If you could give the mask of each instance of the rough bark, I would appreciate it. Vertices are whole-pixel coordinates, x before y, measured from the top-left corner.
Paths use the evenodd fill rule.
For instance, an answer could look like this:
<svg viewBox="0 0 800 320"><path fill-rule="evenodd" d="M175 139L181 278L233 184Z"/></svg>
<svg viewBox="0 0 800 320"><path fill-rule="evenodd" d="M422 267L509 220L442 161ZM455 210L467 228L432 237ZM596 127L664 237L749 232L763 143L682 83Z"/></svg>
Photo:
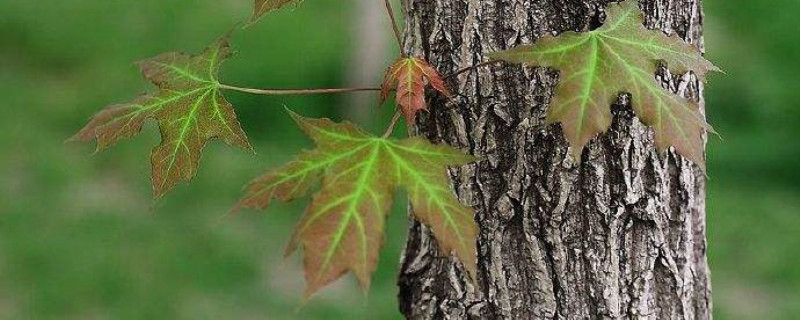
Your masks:
<svg viewBox="0 0 800 320"><path fill-rule="evenodd" d="M448 83L459 95L449 102L430 94L431 113L422 116L415 131L429 139L457 146L484 158L480 163L451 171L456 193L464 203L474 207L480 231L478 240L479 274L473 285L455 259L440 251L427 228L413 221L399 277L401 311L408 319L711 319L710 277L706 257L705 202L705 175L698 167L671 152L659 154L654 150L652 132L635 118L624 95L614 107L613 129L595 139L583 152L581 165L571 159L559 125L544 125L546 108L559 74L553 70L506 65L499 65L464 74ZM444 74L485 61L485 54L535 41L542 34L596 27L602 22L605 0L410 0L404 5L407 17L406 49L408 53L426 58ZM702 49L702 14L699 0L645 0L641 2L649 28L677 34ZM692 75L672 75L661 69L658 76L668 88L702 103L702 87Z"/></svg>

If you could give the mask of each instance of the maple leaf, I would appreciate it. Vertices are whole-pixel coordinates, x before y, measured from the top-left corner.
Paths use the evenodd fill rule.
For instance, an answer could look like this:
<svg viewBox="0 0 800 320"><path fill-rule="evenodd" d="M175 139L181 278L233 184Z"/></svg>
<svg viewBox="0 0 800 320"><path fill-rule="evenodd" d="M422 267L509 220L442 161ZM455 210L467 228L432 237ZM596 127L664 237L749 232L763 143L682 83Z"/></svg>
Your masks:
<svg viewBox="0 0 800 320"><path fill-rule="evenodd" d="M477 229L471 209L461 204L451 190L447 167L467 164L476 160L451 147L433 144L421 138L398 140L376 137L348 122L335 123L327 119L310 119L291 113L297 124L316 142L317 148L305 152L289 163L256 179L247 187L245 195L239 203L239 207L266 208L273 198L288 201L304 195L310 191L318 180L321 184L296 229L287 249L289 254L298 246L303 247L306 282L306 298L350 270L354 273L363 289L369 288L370 276L377 266L378 252L382 242L385 218L389 211L394 189L402 186L408 193L414 214L421 222L430 227L444 252L452 252L461 260L468 271L474 276L477 261L475 244Z"/></svg>
<svg viewBox="0 0 800 320"><path fill-rule="evenodd" d="M608 5L605 25L593 31L580 33L566 32L556 37L548 36L539 39L535 45L527 45L489 55L494 59L537 66L552 67L560 70L560 80L547 115L547 123L560 122L575 158L579 160L582 149L594 136L607 130L613 120L610 108L622 91L632 94L632 108L641 121L654 129L656 146L661 152L673 145L679 153L704 168L702 133L712 130L705 120L697 104L663 88L654 75L660 59L665 61L672 70L681 73L692 71L703 81L708 71L719 71L714 65L702 57L698 49L676 36L668 36L659 31L649 30L643 26L644 17L635 0L629 0L621 3Z"/></svg>
<svg viewBox="0 0 800 320"><path fill-rule="evenodd" d="M451 95L447 89L443 80L439 73L425 61L421 59L411 57L398 59L389 69L382 84L381 97L381 104L387 99L391 91L392 87L396 86L396 101L408 124L414 123L417 112L421 110L427 110L424 93L425 86L429 84L435 89L449 98Z"/></svg>
<svg viewBox="0 0 800 320"><path fill-rule="evenodd" d="M256 22L267 13L277 10L288 4L293 3L299 4L304 0L255 0L254 5L254 10L253 15L250 22L251 24Z"/></svg>
<svg viewBox="0 0 800 320"><path fill-rule="evenodd" d="M129 103L111 106L97 113L84 128L71 139L75 141L97 140L97 151L101 151L124 139L130 138L140 133L147 119L157 120L161 135L161 143L151 151L152 177L155 197L159 198L181 180L190 180L195 176L206 142L217 137L229 145L251 150L246 134L242 130L232 107L221 94L217 75L220 64L230 55L227 34L207 48L202 55L193 56L181 53L167 53L138 63L144 77L157 87L156 92L143 95Z"/></svg>

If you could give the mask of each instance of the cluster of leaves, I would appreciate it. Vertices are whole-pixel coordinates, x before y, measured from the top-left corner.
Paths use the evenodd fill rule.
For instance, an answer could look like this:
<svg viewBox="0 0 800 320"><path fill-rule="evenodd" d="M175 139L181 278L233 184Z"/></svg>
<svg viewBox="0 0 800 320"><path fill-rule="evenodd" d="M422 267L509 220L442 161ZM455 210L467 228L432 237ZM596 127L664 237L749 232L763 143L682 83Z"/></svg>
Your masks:
<svg viewBox="0 0 800 320"><path fill-rule="evenodd" d="M453 252L473 274L476 263L476 227L471 209L460 203L451 190L446 168L471 163L473 158L452 147L436 145L420 138L398 140L373 136L351 123L336 124L326 119L309 119L290 113L297 123L318 145L317 149L304 153L291 163L254 180L237 208L266 208L273 197L287 201L304 194L317 183L321 185L288 248L303 247L308 295L352 270L366 290L369 284L369 276L375 268L386 216L394 189L401 186L408 192L416 217L431 228L445 252ZM140 133L147 120L157 121L161 134L161 143L151 151L153 194L158 199L182 181L189 181L196 175L205 145L209 140L219 139L232 146L253 150L232 108L220 91L234 87L222 85L217 76L221 65L230 55L229 34L212 43L202 54L167 53L138 63L144 77L155 85L155 90L128 103L110 106L99 112L70 140L77 141L97 140L97 152ZM428 83L443 94L449 94L438 72L421 59L402 57L388 71L380 99L386 100L392 91L397 91L397 105L410 124L419 110L425 110L424 89ZM289 0L256 0L252 21L293 1ZM267 91L280 95L280 89Z"/></svg>
<svg viewBox="0 0 800 320"><path fill-rule="evenodd" d="M447 172L448 167L465 165L476 160L452 147L437 145L416 137L399 140L387 137L394 125L381 137L371 135L350 122L335 123L327 119L309 119L290 112L297 124L316 144L316 148L302 153L286 165L269 172L250 183L237 208L266 208L273 199L288 201L301 197L318 187L287 248L287 253L303 248L308 296L348 272L353 272L364 289L368 288L371 274L375 269L386 217L394 190L402 187L408 194L415 217L430 228L443 251L454 254L474 278L476 267L476 228L472 210L459 202L452 191ZM631 92L633 109L644 123L654 127L657 146L662 150L670 146L698 164L702 164L702 133L710 129L696 104L662 88L654 76L658 59L664 60L678 72L694 71L702 80L705 73L717 69L702 57L695 48L677 38L644 28L642 14L633 0L608 6L606 25L594 31L579 33L569 32L556 37L544 37L535 44L493 54L494 59L560 69L561 78L548 113L548 122L560 122L576 157L592 137L608 129L611 121L610 107L622 92ZM222 95L222 89L264 94L284 94L290 91L247 89L220 84L217 75L222 62L230 56L228 35L211 44L201 55L167 53L139 63L143 77L155 85L156 90L125 104L111 106L97 113L72 139L79 141L96 140L98 152L138 134L148 119L157 121L161 134L161 142L151 153L153 191L158 199L180 182L190 180L195 176L206 142L217 138L232 146L252 150L231 105ZM425 88L429 86L447 97L451 96L441 75L422 58L401 56L389 69L381 88L381 102L395 90L397 109L411 125L418 112L426 109ZM265 14L300 0L255 0L252 23ZM308 90L308 93L341 92L348 89Z"/></svg>

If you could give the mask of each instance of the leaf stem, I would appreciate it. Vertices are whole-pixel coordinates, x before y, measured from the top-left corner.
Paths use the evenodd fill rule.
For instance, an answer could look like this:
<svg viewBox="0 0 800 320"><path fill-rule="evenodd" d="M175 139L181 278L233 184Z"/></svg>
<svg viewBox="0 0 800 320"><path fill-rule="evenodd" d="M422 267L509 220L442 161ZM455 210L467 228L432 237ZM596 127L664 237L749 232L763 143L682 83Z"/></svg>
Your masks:
<svg viewBox="0 0 800 320"><path fill-rule="evenodd" d="M390 123L382 137L384 139L388 138L394 131L396 125L401 115L400 111L397 111L394 115Z"/></svg>
<svg viewBox="0 0 800 320"><path fill-rule="evenodd" d="M394 11L391 4L391 0L384 0L388 15L390 19L395 38L401 52L401 56L405 57L405 54L403 53L404 47L404 43L401 37L398 25L394 15Z"/></svg>
<svg viewBox="0 0 800 320"><path fill-rule="evenodd" d="M491 65L502 62L502 60L492 60L484 62L478 64L463 68L451 74L444 76L445 79L455 77L464 73L472 70L477 68Z"/></svg>
<svg viewBox="0 0 800 320"><path fill-rule="evenodd" d="M346 93L350 92L369 91L380 91L382 88L363 87L365 88L333 88L311 89L263 89L245 88L222 84L220 84L218 88L253 94L264 95L301 95L324 94Z"/></svg>

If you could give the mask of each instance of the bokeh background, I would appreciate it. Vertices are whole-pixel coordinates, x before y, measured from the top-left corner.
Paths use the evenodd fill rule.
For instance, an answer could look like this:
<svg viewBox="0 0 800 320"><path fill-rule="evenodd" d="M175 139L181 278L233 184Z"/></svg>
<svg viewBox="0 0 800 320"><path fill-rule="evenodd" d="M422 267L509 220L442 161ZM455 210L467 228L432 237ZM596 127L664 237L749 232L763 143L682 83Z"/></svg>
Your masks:
<svg viewBox="0 0 800 320"><path fill-rule="evenodd" d="M348 276L305 305L300 305L303 282L299 258L282 259L282 248L301 209L300 204L277 204L265 213L248 212L225 216L246 181L311 146L282 111L284 105L308 116L350 117L377 131L390 115L388 108L374 109L374 95L294 97L266 97L228 93L259 156L211 143L195 182L181 186L155 205L150 198L148 153L158 139L154 126L148 126L142 136L95 156L92 145L66 145L61 142L82 126L90 115L107 104L129 100L148 88L131 62L174 49L195 52L249 14L251 1L183 0L96 1L68 0L43 3L27 0L1 0L0 5L0 169L0 319L397 319L395 275L407 223L400 201L390 220L387 243L369 295L362 294ZM705 0L708 56L727 71L727 76L712 76L707 90L708 116L725 141L712 139L709 146L708 226L716 319L800 319L800 61L800 31L797 20L800 4L797 0L749 1ZM223 82L256 87L336 87L377 83L393 52L389 30L382 15L360 16L372 8L356 8L360 0L313 0L296 10L277 13L235 37L236 56L223 66Z"/></svg>

